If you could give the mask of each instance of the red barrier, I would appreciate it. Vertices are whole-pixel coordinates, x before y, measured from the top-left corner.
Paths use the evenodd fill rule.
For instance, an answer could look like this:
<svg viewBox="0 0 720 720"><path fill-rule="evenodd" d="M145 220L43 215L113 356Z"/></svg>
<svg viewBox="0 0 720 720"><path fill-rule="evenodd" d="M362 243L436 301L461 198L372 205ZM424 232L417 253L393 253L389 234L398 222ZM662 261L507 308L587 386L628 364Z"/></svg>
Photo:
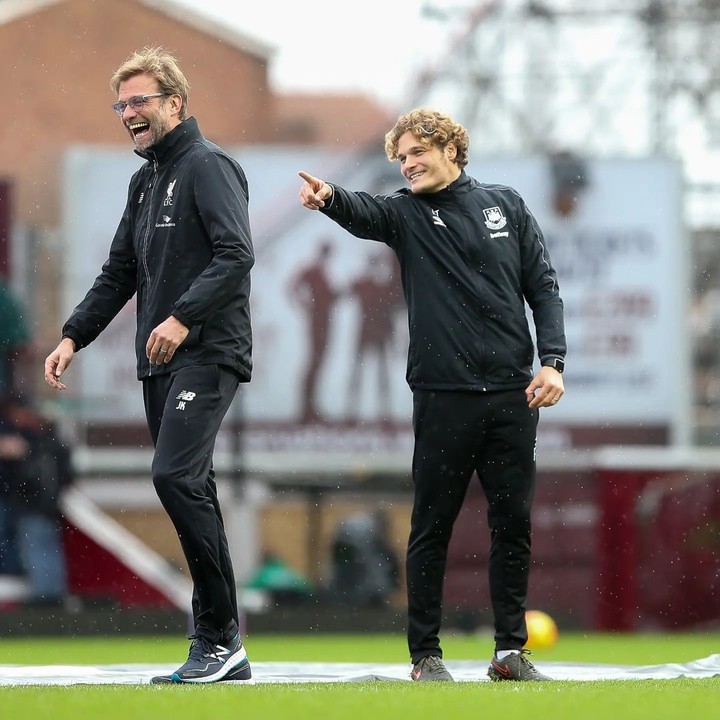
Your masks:
<svg viewBox="0 0 720 720"><path fill-rule="evenodd" d="M134 573L120 561L81 530L67 523L64 529L64 538L68 569L68 584L70 593L82 598L110 604L114 603L127 608L147 607L169 609L174 607L167 598Z"/></svg>

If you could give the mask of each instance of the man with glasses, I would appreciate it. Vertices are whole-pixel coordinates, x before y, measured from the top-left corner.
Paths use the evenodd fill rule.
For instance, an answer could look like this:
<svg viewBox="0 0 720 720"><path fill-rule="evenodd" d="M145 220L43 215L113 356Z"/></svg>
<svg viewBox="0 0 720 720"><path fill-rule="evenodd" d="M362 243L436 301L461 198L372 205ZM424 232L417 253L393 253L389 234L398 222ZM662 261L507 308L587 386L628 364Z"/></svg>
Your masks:
<svg viewBox="0 0 720 720"><path fill-rule="evenodd" d="M95 282L62 328L62 340L45 361L45 380L53 389L66 390L60 379L76 353L99 335L133 295L137 294L136 372L142 383L146 418L155 448L152 466L153 485L177 532L194 585L192 604L194 627L188 661L171 675L154 678L154 682L205 683L223 680L251 680L251 669L239 633L235 579L215 483L212 458L216 435L240 383L251 379L250 270L254 261L248 214L248 185L243 171L235 160L201 135L196 119L187 115L188 83L173 56L157 46L136 51L117 70L110 83L118 99L113 106L138 153L146 161L130 180L126 207L110 247L109 256Z"/></svg>
<svg viewBox="0 0 720 720"><path fill-rule="evenodd" d="M387 196L348 191L301 171L300 201L305 208L320 211L356 236L386 243L397 254L409 316L410 343L406 378L413 392L415 445L413 459L414 502L407 553L408 643L413 667L411 677L417 681L451 681L439 642L444 575L451 534L472 476L476 471L487 500L490 531L489 586L495 624L495 650L488 671L491 681L548 681L525 657L527 637L525 610L531 558L530 514L536 475L535 452L539 408L553 408L564 393L562 373L566 349L563 309L556 276L541 231L522 198L510 187L481 183L466 174L469 140L466 129L446 115L430 109L418 109L401 115L384 140L387 159L398 162L409 187ZM526 304L532 309L540 368L533 372L534 348L526 314Z"/></svg>

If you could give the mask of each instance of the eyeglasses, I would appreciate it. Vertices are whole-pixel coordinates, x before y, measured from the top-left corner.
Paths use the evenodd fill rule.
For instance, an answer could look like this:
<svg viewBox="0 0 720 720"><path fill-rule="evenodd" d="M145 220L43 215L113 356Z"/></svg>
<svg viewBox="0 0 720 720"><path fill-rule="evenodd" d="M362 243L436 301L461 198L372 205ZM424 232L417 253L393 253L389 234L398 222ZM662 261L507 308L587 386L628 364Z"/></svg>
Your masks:
<svg viewBox="0 0 720 720"><path fill-rule="evenodd" d="M125 110L129 106L134 111L138 111L142 109L149 100L156 97L166 96L170 93L159 92L157 93L149 94L132 97L127 101L119 101L111 106L118 116L122 116Z"/></svg>

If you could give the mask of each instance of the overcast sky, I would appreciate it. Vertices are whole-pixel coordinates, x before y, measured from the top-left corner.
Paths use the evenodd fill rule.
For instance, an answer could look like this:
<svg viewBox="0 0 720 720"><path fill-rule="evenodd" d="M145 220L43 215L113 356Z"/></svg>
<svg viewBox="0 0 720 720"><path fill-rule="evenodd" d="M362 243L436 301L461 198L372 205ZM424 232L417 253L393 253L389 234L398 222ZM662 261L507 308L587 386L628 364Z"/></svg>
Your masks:
<svg viewBox="0 0 720 720"><path fill-rule="evenodd" d="M422 0L362 0L358 2L312 3L297 3L286 0L257 0L238 2L226 0L176 0L210 16L276 46L277 50L270 66L270 78L274 88L281 91L363 91L392 106L402 106L408 98L414 79L419 71L446 53L449 33L458 17L456 12L450 20L429 17L421 11L422 5L461 7L470 0L458 0L452 3Z"/></svg>

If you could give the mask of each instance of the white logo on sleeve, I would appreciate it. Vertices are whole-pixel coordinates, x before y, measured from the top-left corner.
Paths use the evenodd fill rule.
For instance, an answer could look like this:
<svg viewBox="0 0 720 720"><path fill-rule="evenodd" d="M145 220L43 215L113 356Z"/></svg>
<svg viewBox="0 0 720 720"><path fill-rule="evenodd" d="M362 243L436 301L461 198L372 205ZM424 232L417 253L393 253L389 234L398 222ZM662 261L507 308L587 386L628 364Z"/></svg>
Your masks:
<svg viewBox="0 0 720 720"><path fill-rule="evenodd" d="M182 390L176 398L179 402L175 409L183 411L186 409L186 404L191 401L196 397L196 393L186 390Z"/></svg>
<svg viewBox="0 0 720 720"><path fill-rule="evenodd" d="M492 230L498 230L502 228L507 224L507 220L499 207L491 207L483 210L485 218L485 223L488 228Z"/></svg>

